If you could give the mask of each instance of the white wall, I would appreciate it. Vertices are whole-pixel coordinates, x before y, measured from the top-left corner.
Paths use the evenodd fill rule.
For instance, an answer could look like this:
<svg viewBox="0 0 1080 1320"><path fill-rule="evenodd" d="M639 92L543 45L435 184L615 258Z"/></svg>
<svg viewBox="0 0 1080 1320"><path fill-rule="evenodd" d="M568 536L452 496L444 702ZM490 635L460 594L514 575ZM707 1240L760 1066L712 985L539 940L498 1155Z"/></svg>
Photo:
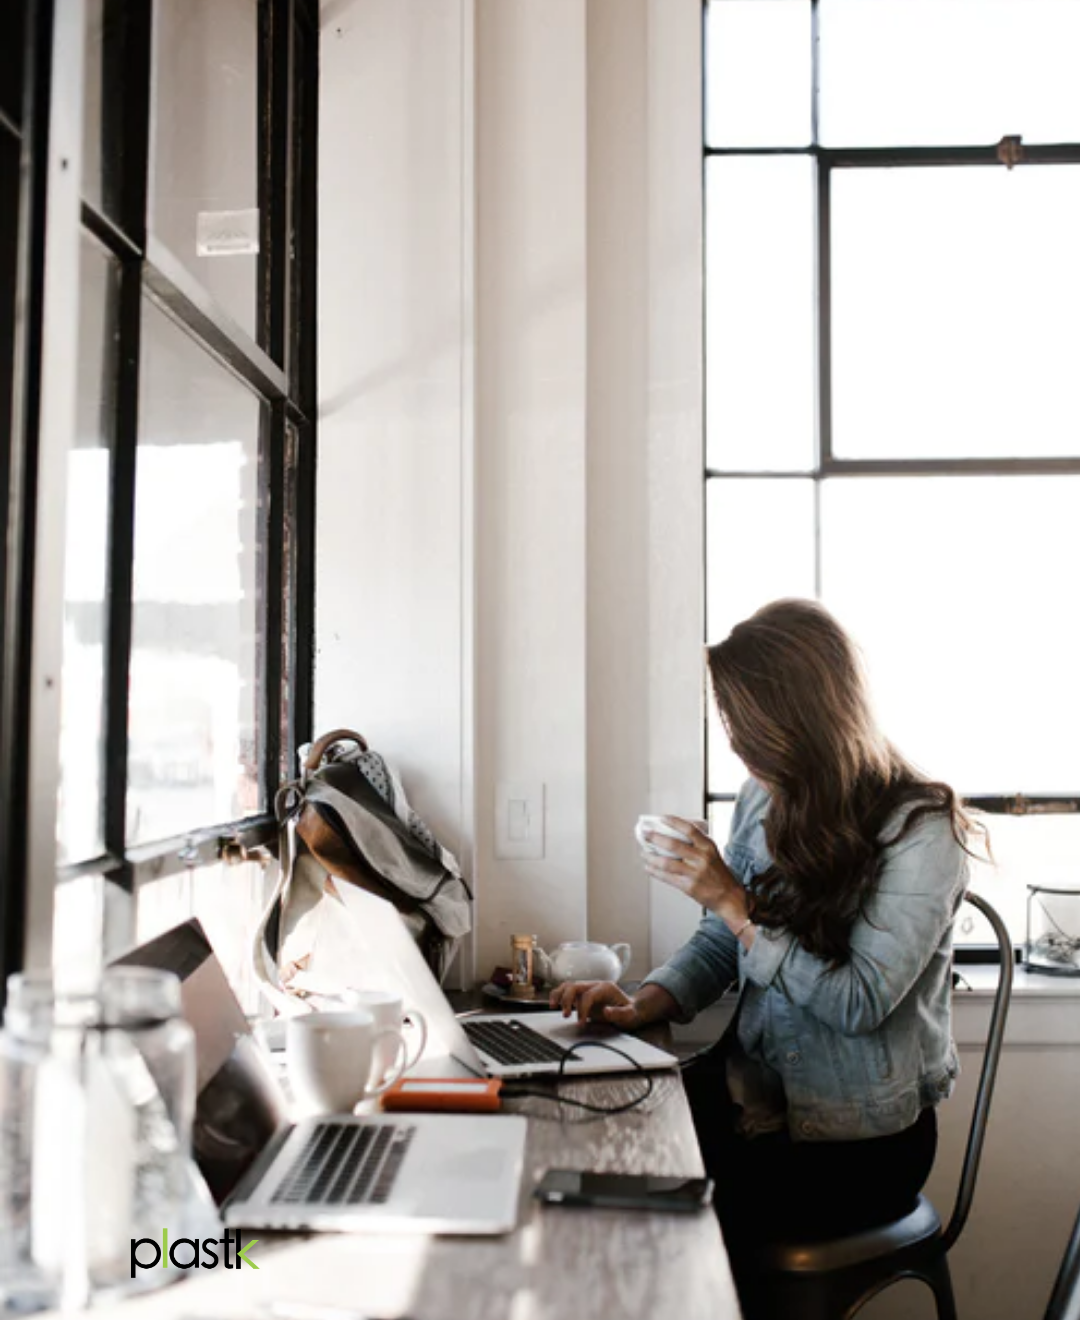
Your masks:
<svg viewBox="0 0 1080 1320"><path fill-rule="evenodd" d="M649 284L648 26L645 0L596 0L586 8L587 91L585 141L587 153L588 273L586 524L587 530L587 816L588 930L595 939L629 939L645 961L649 929L649 889L635 879L640 870L631 826L649 798L649 536L650 501L648 480Z"/></svg>
<svg viewBox="0 0 1080 1320"><path fill-rule="evenodd" d="M317 727L354 724L401 766L417 806L467 862L478 894L477 971L506 962L511 931L534 930L545 944L587 936L631 941L640 975L696 918L678 895L651 894L632 845L632 823L641 810L700 812L701 593L699 91L683 70L698 61L699 9L693 0L331 0L323 6L320 233L320 427ZM498 784L543 783L547 802L544 857L510 861L496 856L494 806Z"/></svg>
<svg viewBox="0 0 1080 1320"><path fill-rule="evenodd" d="M985 1320L1038 1320L1042 1316L1080 1203L1080 1125L1075 1118L1080 1087L1080 999L1076 994L1038 996L1021 991L1014 998L971 1215L949 1259L959 1314ZM939 1110L939 1152L927 1190L944 1220L951 1211L968 1131L988 1013L987 1000L960 995L954 1020L963 1071L955 1095ZM933 1320L935 1310L927 1289L906 1281L866 1307L867 1320Z"/></svg>
<svg viewBox="0 0 1080 1320"><path fill-rule="evenodd" d="M970 1217L949 1259L959 1315L985 1320L1041 1320L1080 1200L1080 1125L1076 1118L1076 1098L1080 1091L1080 1047L1018 1045L1005 1049L991 1112L991 1121ZM927 1190L944 1219L951 1212L982 1052L970 1046L960 1050L963 1073L957 1091L940 1113L939 1154ZM928 1289L905 1281L864 1308L865 1320L933 1320L936 1312Z"/></svg>
<svg viewBox="0 0 1080 1320"><path fill-rule="evenodd" d="M535 930L542 944L583 937L586 932L586 608L587 330L586 13L579 0L479 0L477 7L477 248L478 628L477 861L480 971L507 960L511 931ZM539 781L545 785L545 855L541 861L501 861L495 855L493 806L498 782Z"/></svg>
<svg viewBox="0 0 1080 1320"><path fill-rule="evenodd" d="M648 0L648 261L648 488L649 626L648 631L649 811L696 816L703 779L703 499L701 154L700 6L686 1ZM662 962L684 939L698 917L678 893L656 882L650 886L652 960Z"/></svg>
<svg viewBox="0 0 1080 1320"><path fill-rule="evenodd" d="M441 1L333 0L323 5L320 166L318 593L316 728L354 727L400 766L415 805L450 847L468 862L471 834L471 448L472 36L469 6Z"/></svg>

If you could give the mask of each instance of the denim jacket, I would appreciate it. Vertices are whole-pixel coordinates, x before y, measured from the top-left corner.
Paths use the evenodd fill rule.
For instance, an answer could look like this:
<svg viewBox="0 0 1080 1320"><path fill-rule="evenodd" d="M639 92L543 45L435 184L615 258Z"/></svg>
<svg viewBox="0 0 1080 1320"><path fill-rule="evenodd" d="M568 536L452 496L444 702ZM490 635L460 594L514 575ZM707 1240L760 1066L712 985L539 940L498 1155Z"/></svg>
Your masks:
<svg viewBox="0 0 1080 1320"><path fill-rule="evenodd" d="M896 1133L913 1123L921 1110L950 1095L960 1066L951 1033L951 949L953 921L967 883L967 856L954 838L948 817L936 815L922 819L903 839L885 850L877 887L851 933L851 960L834 970L782 930L758 929L747 951L720 919L707 912L693 937L645 981L661 984L677 1000L684 1023L715 1001L736 978L743 994L737 1027L738 1045L750 1064L750 1084L745 1089L741 1128L748 1136L785 1126L795 1140L848 1140ZM764 786L750 779L739 793L724 859L743 885L771 864L763 830L770 796ZM902 817L887 826L892 836Z"/></svg>

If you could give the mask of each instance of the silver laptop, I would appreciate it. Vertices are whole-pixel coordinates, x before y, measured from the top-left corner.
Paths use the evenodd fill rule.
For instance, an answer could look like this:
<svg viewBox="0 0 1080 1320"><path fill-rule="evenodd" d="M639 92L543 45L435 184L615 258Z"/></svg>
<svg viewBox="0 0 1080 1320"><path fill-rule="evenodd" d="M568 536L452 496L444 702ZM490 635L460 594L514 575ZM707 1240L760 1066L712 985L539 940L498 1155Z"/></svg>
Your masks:
<svg viewBox="0 0 1080 1320"><path fill-rule="evenodd" d="M363 949L363 957L358 959L354 989L393 989L401 994L407 1008L419 1010L428 1022L428 1042L418 1070L429 1076L447 1075L446 1059L452 1059L474 1075L507 1078L563 1074L576 1076L677 1067L678 1058L632 1035L601 1024L581 1025L557 1012L528 1011L520 1014L469 1014L459 1020L393 905L353 885L340 885L339 892L350 917L348 937Z"/></svg>
<svg viewBox="0 0 1080 1320"><path fill-rule="evenodd" d="M444 1234L497 1234L512 1231L517 1219L527 1122L522 1116L433 1114L339 1116L289 1123L285 1099L262 1048L257 1043L198 920L191 920L122 956L117 963L165 968L180 976L184 1011L196 1037L197 1100L192 1152L228 1227L303 1230L421 1231Z"/></svg>

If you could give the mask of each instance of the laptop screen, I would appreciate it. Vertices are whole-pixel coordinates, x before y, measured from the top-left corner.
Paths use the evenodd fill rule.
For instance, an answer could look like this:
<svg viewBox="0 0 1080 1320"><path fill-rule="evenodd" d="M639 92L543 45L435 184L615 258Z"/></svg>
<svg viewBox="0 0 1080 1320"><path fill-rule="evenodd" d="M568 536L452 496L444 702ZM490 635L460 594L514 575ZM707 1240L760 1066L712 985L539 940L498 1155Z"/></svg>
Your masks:
<svg viewBox="0 0 1080 1320"><path fill-rule="evenodd" d="M282 1123L286 1121L285 1099L257 1043L199 921L192 919L112 960L114 965L134 965L173 971L180 979L183 1012L195 1035L197 1101L193 1127L193 1156L216 1202L221 1204Z"/></svg>

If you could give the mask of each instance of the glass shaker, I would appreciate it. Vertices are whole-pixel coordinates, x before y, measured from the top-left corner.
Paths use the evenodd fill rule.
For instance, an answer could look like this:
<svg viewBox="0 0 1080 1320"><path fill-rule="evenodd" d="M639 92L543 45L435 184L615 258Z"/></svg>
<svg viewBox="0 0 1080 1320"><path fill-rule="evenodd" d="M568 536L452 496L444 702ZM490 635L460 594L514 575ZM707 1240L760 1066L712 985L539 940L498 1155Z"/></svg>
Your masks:
<svg viewBox="0 0 1080 1320"><path fill-rule="evenodd" d="M509 998L521 1000L533 1000L537 996L533 980L534 963L537 940L536 935L524 934L513 934L511 938L511 980L509 988Z"/></svg>
<svg viewBox="0 0 1080 1320"><path fill-rule="evenodd" d="M173 973L147 968L117 967L105 969L92 987L62 987L45 973L11 977L5 1025L7 1036L35 1058L31 1107L23 1122L29 1126L30 1165L29 1214L24 1216L23 1237L29 1236L29 1258L38 1276L53 1282L60 1306L73 1308L131 1287L130 1250L132 1238L181 1235L191 1191L190 1150L195 1091L194 1035L181 1013L180 982ZM137 1277L143 1287L171 1281L172 1272L144 1271Z"/></svg>

